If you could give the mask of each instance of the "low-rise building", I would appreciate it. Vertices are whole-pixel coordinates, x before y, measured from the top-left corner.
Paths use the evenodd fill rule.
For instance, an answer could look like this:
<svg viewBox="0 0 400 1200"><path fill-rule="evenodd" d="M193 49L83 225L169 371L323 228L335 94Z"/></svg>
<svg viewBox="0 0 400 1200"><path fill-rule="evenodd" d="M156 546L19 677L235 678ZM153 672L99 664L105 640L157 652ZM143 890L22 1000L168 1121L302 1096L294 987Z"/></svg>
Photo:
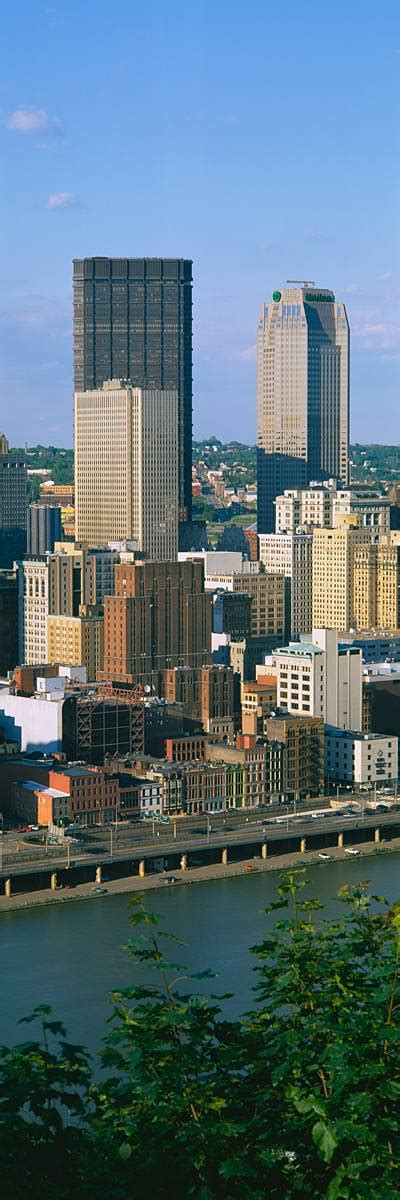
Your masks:
<svg viewBox="0 0 400 1200"><path fill-rule="evenodd" d="M286 795L295 797L304 798L308 795L318 795L323 788L324 776L324 723L321 717L296 716L286 713L280 713L265 719L265 732L268 739L281 741L285 747L285 767L284 790Z"/></svg>
<svg viewBox="0 0 400 1200"><path fill-rule="evenodd" d="M398 774L398 738L391 735L372 734L339 729L327 725L325 729L325 776L328 783L342 783L356 787L397 782Z"/></svg>
<svg viewBox="0 0 400 1200"><path fill-rule="evenodd" d="M254 682L242 683L241 705L242 715L241 725L242 733L259 737L264 734L264 721L277 707L277 679L275 675L271 674L258 679Z"/></svg>

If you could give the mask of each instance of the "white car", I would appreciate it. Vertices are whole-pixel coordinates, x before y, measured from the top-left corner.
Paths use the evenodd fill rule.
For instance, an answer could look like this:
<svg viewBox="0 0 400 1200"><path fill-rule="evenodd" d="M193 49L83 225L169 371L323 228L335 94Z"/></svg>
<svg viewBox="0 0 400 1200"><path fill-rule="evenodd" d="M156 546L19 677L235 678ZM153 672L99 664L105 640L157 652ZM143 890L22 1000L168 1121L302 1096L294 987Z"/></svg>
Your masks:
<svg viewBox="0 0 400 1200"><path fill-rule="evenodd" d="M353 847L345 847L345 853L354 856L360 856L362 852L358 849Z"/></svg>
<svg viewBox="0 0 400 1200"><path fill-rule="evenodd" d="M326 861L333 861L333 856L327 853L323 852L319 852L318 856L321 860Z"/></svg>

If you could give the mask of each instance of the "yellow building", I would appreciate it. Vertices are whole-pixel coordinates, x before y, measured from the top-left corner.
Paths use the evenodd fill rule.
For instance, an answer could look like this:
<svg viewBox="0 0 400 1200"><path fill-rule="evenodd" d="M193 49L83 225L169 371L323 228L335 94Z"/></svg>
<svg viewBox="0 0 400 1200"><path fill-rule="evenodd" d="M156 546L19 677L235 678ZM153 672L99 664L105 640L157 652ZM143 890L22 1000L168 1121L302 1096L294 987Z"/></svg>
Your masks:
<svg viewBox="0 0 400 1200"><path fill-rule="evenodd" d="M80 605L79 616L75 617L60 615L49 615L47 621L48 643L48 662L53 663L85 667L88 681L95 681L98 671L102 670L104 649L104 631L103 610L101 606Z"/></svg>
<svg viewBox="0 0 400 1200"><path fill-rule="evenodd" d="M377 582L378 552L379 548L376 542L355 547L354 555L353 578L353 604L352 627L358 630L375 628L377 624Z"/></svg>
<svg viewBox="0 0 400 1200"><path fill-rule="evenodd" d="M316 529L313 534L312 593L312 628L334 628L341 632L355 627L354 606L354 573L356 552L363 547L371 547L371 533L366 529L359 529L345 525L334 529ZM365 587L365 582L360 583L360 590ZM364 623L357 627L366 628Z"/></svg>
<svg viewBox="0 0 400 1200"><path fill-rule="evenodd" d="M376 627L393 630L398 628L399 622L399 598L400 576L399 566L400 548L396 532L381 541L377 548L377 584L376 607Z"/></svg>
<svg viewBox="0 0 400 1200"><path fill-rule="evenodd" d="M252 573L232 574L232 591L238 593L245 593L251 596L252 601L251 612L251 636L255 637L267 634L273 634L284 638L285 628L285 578L283 574L265 573Z"/></svg>

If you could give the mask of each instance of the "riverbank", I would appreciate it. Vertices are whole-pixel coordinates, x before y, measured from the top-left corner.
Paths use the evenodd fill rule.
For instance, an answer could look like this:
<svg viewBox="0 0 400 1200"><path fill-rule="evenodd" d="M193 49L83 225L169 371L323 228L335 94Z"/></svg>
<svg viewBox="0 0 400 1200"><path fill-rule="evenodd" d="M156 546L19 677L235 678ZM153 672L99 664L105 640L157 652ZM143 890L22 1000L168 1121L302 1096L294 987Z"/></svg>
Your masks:
<svg viewBox="0 0 400 1200"><path fill-rule="evenodd" d="M97 899L98 895L104 896L150 891L162 888L205 882L260 872L283 871L295 866L318 865L322 867L326 865L315 850L303 853L297 852L279 856L275 856L265 860L260 857L251 857L243 861L224 864L217 863L201 867L149 875L144 878L128 876L120 879L103 882L102 891L96 894L93 882L54 892L50 888L32 893L21 893L8 898L4 896L0 897L0 914L15 910L67 904L92 899ZM397 852L400 850L400 837L377 845L373 842L353 843L355 848L359 849L363 858ZM334 860L342 860L350 858L344 849L333 846L323 850ZM166 878L174 878L174 884L166 884Z"/></svg>

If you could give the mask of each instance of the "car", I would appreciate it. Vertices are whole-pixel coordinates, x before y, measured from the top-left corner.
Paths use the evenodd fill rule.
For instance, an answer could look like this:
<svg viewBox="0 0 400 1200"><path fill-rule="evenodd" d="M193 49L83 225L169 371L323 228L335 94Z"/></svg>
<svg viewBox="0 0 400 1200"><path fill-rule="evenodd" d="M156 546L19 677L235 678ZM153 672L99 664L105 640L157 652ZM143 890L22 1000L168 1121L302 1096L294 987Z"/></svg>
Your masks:
<svg viewBox="0 0 400 1200"><path fill-rule="evenodd" d="M333 856L327 853L323 852L319 852L318 855L319 858L324 861L333 861Z"/></svg>
<svg viewBox="0 0 400 1200"><path fill-rule="evenodd" d="M275 821L276 824L286 824L289 819L289 817L283 816L276 818Z"/></svg>
<svg viewBox="0 0 400 1200"><path fill-rule="evenodd" d="M254 869L252 865L253 864L245 864L244 866L244 870L247 871L251 871Z"/></svg>
<svg viewBox="0 0 400 1200"><path fill-rule="evenodd" d="M174 884L177 882L177 878L174 876L168 876L164 879L164 883L170 885L170 884Z"/></svg>
<svg viewBox="0 0 400 1200"><path fill-rule="evenodd" d="M362 852L358 849L353 847L345 847L345 853L354 856L360 856Z"/></svg>
<svg viewBox="0 0 400 1200"><path fill-rule="evenodd" d="M93 894L102 895L106 894L108 891L108 889L99 885L95 886L91 890Z"/></svg>

